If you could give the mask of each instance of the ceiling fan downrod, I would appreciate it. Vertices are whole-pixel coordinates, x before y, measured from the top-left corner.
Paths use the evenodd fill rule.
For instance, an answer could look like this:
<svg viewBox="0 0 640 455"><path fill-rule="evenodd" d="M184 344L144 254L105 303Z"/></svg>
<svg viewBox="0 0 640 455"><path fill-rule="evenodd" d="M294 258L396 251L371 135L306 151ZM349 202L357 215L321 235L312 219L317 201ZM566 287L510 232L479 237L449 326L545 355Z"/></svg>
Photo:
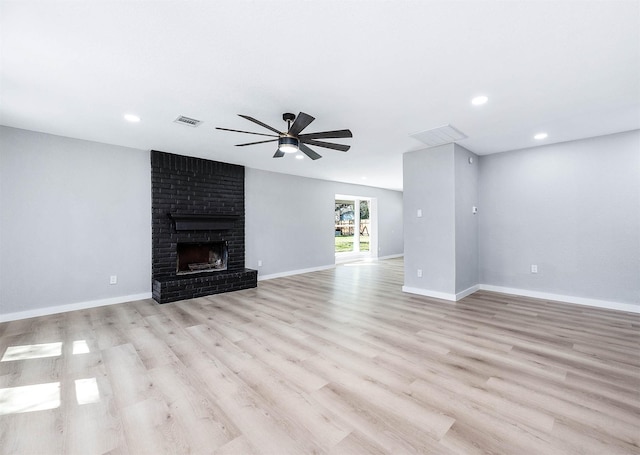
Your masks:
<svg viewBox="0 0 640 455"><path fill-rule="evenodd" d="M291 113L284 113L283 116L283 120L287 122L287 133L291 127L291 121L292 123L295 119L295 114Z"/></svg>

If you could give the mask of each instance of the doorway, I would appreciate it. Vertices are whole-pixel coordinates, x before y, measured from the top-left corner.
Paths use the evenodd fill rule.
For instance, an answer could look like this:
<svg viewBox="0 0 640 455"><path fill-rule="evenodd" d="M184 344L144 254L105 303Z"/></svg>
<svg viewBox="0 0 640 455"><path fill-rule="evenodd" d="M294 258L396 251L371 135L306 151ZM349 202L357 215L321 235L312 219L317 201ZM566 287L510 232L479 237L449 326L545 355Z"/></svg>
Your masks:
<svg viewBox="0 0 640 455"><path fill-rule="evenodd" d="M376 233L375 212L374 208L375 202L373 198L341 195L335 195L335 220L334 224L335 252L336 262L352 260L364 258L377 257L377 247L374 248Z"/></svg>

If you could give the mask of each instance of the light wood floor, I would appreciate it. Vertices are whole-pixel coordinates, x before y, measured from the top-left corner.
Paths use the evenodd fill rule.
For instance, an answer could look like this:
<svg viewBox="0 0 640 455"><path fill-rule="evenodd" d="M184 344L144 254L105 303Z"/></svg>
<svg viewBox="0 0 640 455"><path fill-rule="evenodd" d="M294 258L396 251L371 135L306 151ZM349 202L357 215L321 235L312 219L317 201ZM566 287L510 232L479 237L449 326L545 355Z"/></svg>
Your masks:
<svg viewBox="0 0 640 455"><path fill-rule="evenodd" d="M466 454L640 454L640 316L630 314L480 291L456 304L402 293L402 260L342 265L337 269L260 282L256 289L161 305L148 300L0 324L0 452L7 454L138 454L189 453L218 454L401 453ZM37 401L42 393L52 409L37 410ZM24 355L44 355L48 349L50 357L20 359Z"/></svg>

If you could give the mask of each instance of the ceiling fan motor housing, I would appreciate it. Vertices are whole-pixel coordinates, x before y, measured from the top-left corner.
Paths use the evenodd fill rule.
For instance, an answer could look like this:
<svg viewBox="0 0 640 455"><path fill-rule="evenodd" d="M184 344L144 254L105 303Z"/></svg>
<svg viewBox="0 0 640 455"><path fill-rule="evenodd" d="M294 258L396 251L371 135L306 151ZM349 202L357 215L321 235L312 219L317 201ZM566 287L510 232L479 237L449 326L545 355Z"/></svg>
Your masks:
<svg viewBox="0 0 640 455"><path fill-rule="evenodd" d="M278 141L279 150L285 153L294 153L298 151L299 141L297 138L290 136L281 136Z"/></svg>

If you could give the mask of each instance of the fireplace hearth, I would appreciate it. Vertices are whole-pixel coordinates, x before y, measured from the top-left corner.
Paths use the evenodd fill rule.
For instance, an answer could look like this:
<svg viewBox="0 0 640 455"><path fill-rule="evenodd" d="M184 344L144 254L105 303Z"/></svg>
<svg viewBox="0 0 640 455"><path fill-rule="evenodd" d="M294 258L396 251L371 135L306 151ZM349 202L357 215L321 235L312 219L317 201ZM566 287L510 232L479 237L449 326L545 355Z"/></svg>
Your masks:
<svg viewBox="0 0 640 455"><path fill-rule="evenodd" d="M257 271L244 268L245 239L244 234L244 167L202 159L151 151L152 185L152 293L155 300L161 304L219 293L257 287Z"/></svg>

